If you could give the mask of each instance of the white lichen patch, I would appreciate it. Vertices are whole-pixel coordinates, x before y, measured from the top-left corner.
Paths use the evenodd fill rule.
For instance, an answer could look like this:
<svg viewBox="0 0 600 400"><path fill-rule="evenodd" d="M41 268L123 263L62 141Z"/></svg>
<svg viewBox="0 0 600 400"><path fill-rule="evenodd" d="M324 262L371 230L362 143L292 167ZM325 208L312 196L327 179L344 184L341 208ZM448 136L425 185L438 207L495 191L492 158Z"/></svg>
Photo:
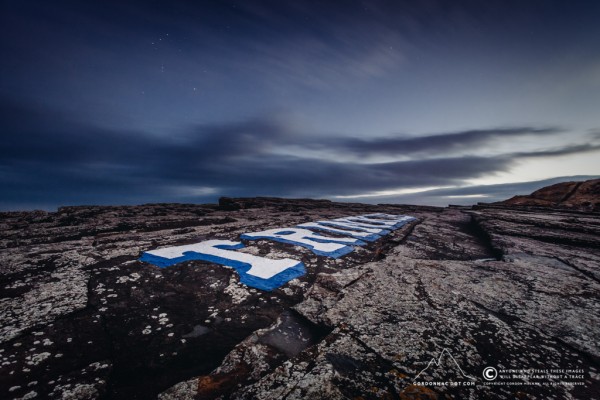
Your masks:
<svg viewBox="0 0 600 400"><path fill-rule="evenodd" d="M307 287L308 287L309 283L307 282L303 282L296 278L297 279L293 279L288 282L288 285L291 286L297 287L303 289Z"/></svg>
<svg viewBox="0 0 600 400"><path fill-rule="evenodd" d="M160 325L166 325L169 320L169 318L167 318L167 314L165 313L160 313L158 317L158 321Z"/></svg>
<svg viewBox="0 0 600 400"><path fill-rule="evenodd" d="M59 398L62 400L72 400L95 399L100 395L95 385L89 384L80 384L74 386L70 384L60 385L56 386L50 396L54 398Z"/></svg>
<svg viewBox="0 0 600 400"><path fill-rule="evenodd" d="M229 280L229 284L224 290L225 293L231 296L232 300L231 300L233 304L239 304L245 301L251 294L246 287L238 285L236 278L232 275Z"/></svg>
<svg viewBox="0 0 600 400"><path fill-rule="evenodd" d="M89 276L80 265L68 265L58 269L50 275L51 281L38 283L33 289L16 298L5 298L0 300L0 314L2 318L0 329L0 343L15 338L24 330L40 324L48 323L61 316L85 307L87 302L87 281Z"/></svg>
<svg viewBox="0 0 600 400"><path fill-rule="evenodd" d="M5 289L15 289L29 285L25 282L21 281L16 281L9 285L5 286Z"/></svg>
<svg viewBox="0 0 600 400"><path fill-rule="evenodd" d="M96 362L89 364L88 369L90 369L94 371L96 371L104 369L109 368L110 365L106 363Z"/></svg>
<svg viewBox="0 0 600 400"><path fill-rule="evenodd" d="M26 361L27 364L30 365L34 366L39 364L43 361L47 359L51 356L51 353L47 352L43 352L41 353L40 353L25 357Z"/></svg>
<svg viewBox="0 0 600 400"><path fill-rule="evenodd" d="M23 396L19 398L15 399L16 400L27 400L32 399L37 397L38 393L34 391L30 391L32 392L29 392Z"/></svg>
<svg viewBox="0 0 600 400"><path fill-rule="evenodd" d="M99 283L94 290L99 295L105 292L106 290L106 288L104 284L103 283Z"/></svg>
<svg viewBox="0 0 600 400"><path fill-rule="evenodd" d="M126 276L122 276L118 278L116 282L117 284L121 284L129 282L134 282L140 279L141 277L141 275L137 273L133 273Z"/></svg>

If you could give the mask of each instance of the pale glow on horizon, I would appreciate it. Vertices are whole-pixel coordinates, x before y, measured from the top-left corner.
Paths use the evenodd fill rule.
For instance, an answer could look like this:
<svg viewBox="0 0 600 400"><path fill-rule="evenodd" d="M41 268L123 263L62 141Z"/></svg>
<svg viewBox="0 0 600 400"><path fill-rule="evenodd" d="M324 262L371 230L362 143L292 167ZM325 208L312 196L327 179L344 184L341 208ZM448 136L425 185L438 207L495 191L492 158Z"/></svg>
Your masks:
<svg viewBox="0 0 600 400"><path fill-rule="evenodd" d="M481 194L472 194L470 195L451 195L445 196L443 197L450 198L483 198L490 197L489 195Z"/></svg>
<svg viewBox="0 0 600 400"><path fill-rule="evenodd" d="M204 186L190 186L185 185L181 186L173 186L168 188L171 193L182 196L190 196L188 197L196 196L200 196L216 194L219 190L217 188Z"/></svg>
<svg viewBox="0 0 600 400"><path fill-rule="evenodd" d="M375 197L397 195L413 194L418 193L425 192L433 190L455 188L455 186L436 186L434 187L430 187L412 188L392 190L372 192L370 193L351 195L343 195L333 196L334 198L343 199L363 198L368 197Z"/></svg>
<svg viewBox="0 0 600 400"><path fill-rule="evenodd" d="M551 157L552 158L532 158L524 159L513 166L510 171L497 173L492 176L468 180L466 186L494 185L498 184L519 183L536 181L554 178L558 176L600 175L600 152L596 151L585 154L581 154Z"/></svg>

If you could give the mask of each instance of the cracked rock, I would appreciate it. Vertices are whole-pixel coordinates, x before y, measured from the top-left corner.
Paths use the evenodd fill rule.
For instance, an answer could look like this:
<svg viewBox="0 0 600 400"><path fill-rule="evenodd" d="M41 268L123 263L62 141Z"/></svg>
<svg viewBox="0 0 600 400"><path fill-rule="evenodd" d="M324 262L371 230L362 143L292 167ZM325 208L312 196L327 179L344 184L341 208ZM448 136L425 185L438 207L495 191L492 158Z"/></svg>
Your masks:
<svg viewBox="0 0 600 400"><path fill-rule="evenodd" d="M0 398L113 399L403 399L486 398L589 399L600 393L600 215L579 207L564 208L575 201L577 190L570 186L570 203L537 207L501 204L443 208L395 205L370 205L299 199L222 199L218 205L167 204L114 207L64 207L53 213L37 212L1 213L0 338ZM269 293L243 285L234 269L193 259L163 269L138 260L142 252L163 247L191 244L212 239L239 241L242 234L367 213L401 214L416 217L415 221L338 259L316 255L307 248L267 240L245 241L243 252L263 257L296 259L306 266L306 274ZM567 385L556 375L547 377L544 385L489 385L482 374L488 366L498 370L538 369L582 371L576 385ZM437 382L457 382L461 385L433 385ZM592 188L578 185L589 197ZM541 378L530 375L524 380L531 382Z"/></svg>

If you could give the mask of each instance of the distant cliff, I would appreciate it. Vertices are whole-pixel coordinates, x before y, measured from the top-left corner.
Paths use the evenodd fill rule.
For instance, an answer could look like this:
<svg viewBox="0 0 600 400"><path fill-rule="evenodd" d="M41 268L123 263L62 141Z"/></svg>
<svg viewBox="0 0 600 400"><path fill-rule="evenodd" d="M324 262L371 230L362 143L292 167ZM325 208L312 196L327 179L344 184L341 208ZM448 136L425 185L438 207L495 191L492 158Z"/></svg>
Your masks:
<svg viewBox="0 0 600 400"><path fill-rule="evenodd" d="M545 187L536 191L529 195L517 195L507 200L495 203L494 204L517 206L530 206L551 207L566 208L584 211L600 212L600 179L595 179L582 182L564 182Z"/></svg>

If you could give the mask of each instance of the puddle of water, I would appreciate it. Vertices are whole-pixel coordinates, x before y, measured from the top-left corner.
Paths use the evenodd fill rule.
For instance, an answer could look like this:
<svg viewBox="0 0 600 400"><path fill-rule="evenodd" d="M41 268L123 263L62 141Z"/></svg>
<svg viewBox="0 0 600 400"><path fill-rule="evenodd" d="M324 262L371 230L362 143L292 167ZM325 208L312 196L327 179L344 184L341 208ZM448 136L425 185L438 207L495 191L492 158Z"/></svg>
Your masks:
<svg viewBox="0 0 600 400"><path fill-rule="evenodd" d="M184 338L195 338L203 335L209 332L210 330L209 328L199 324L194 326L192 331L184 335L181 336Z"/></svg>
<svg viewBox="0 0 600 400"><path fill-rule="evenodd" d="M296 314L286 310L280 317L280 322L276 327L259 338L259 342L273 347L291 358L297 355L302 351L321 340L327 333L329 333L305 320Z"/></svg>

